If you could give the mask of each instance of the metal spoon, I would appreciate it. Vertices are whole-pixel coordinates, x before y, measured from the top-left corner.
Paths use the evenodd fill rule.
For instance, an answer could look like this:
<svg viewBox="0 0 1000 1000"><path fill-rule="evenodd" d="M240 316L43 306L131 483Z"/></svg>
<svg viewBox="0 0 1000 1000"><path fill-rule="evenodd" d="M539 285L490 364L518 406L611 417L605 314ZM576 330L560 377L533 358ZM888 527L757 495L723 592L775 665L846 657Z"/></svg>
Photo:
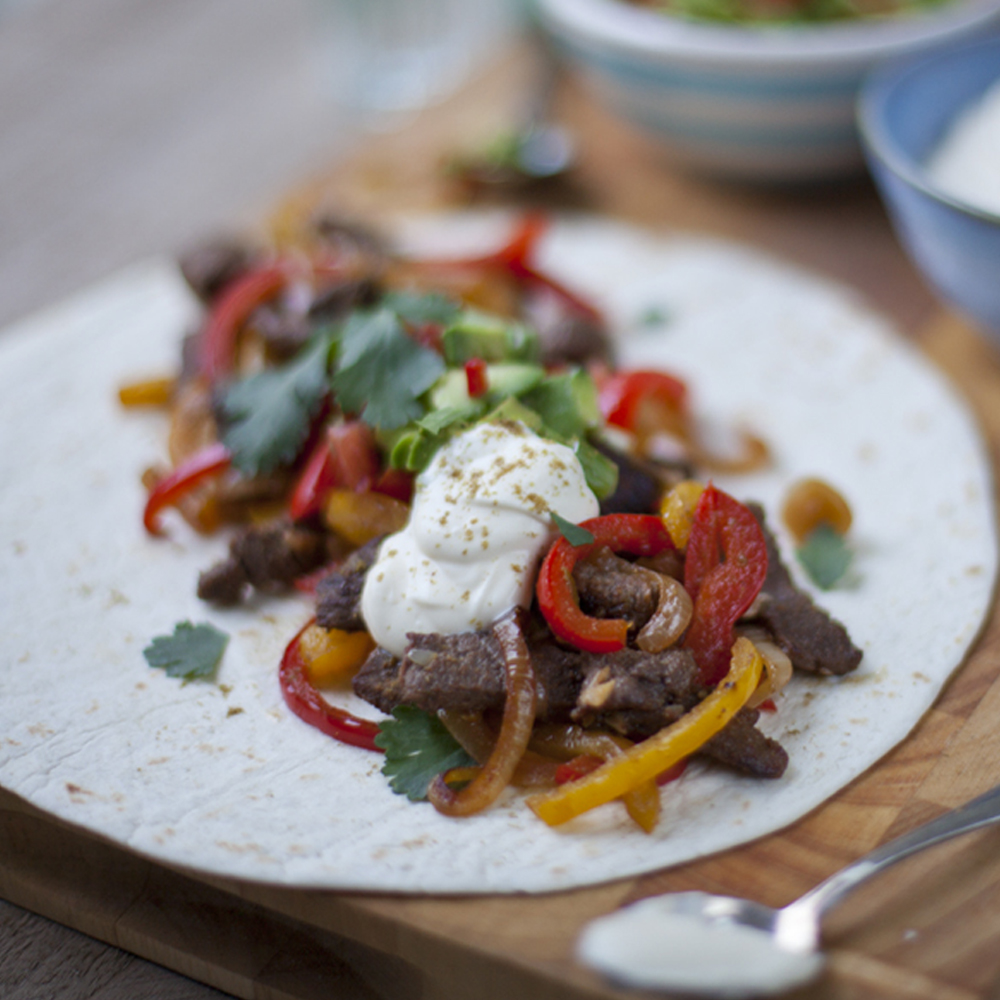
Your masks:
<svg viewBox="0 0 1000 1000"><path fill-rule="evenodd" d="M488 147L476 153L456 157L450 165L451 171L471 189L517 190L556 180L570 171L577 158L576 142L570 130L552 120L551 107L561 72L561 67L545 39L538 37L534 39L535 57L538 67L538 79L532 89L530 97L513 128L498 135Z"/></svg>
<svg viewBox="0 0 1000 1000"><path fill-rule="evenodd" d="M959 835L1000 821L1000 785L971 802L874 850L823 882L791 904L778 910L743 899L688 892L650 898L592 922L585 929L577 946L580 960L620 983L638 988L669 990L706 996L747 997L777 994L815 979L824 965L820 945L822 917L858 885L908 856Z"/></svg>

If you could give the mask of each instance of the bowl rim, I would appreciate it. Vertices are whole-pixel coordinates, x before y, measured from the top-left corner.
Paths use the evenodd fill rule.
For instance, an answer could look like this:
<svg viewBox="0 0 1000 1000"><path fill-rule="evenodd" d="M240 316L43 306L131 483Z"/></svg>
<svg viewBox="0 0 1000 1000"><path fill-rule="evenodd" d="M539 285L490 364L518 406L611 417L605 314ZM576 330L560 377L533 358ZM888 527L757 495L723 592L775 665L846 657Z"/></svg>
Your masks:
<svg viewBox="0 0 1000 1000"><path fill-rule="evenodd" d="M678 18L619 0L533 0L543 21L591 44L648 59L717 60L762 65L769 63L806 64L817 61L844 62L891 58L933 41L942 43L1000 17L1000 0L954 0L927 11L904 16L819 25L721 25Z"/></svg>
<svg viewBox="0 0 1000 1000"><path fill-rule="evenodd" d="M924 165L902 149L882 121L881 111L886 101L899 87L931 66L961 58L978 49L995 49L1000 56L1000 35L960 43L917 57L890 63L873 72L864 83L858 98L856 117L858 129L864 148L897 176L924 195L964 214L992 224L1000 224L1000 214L980 207L951 194L937 184ZM995 84L1000 83L1000 62L998 68Z"/></svg>

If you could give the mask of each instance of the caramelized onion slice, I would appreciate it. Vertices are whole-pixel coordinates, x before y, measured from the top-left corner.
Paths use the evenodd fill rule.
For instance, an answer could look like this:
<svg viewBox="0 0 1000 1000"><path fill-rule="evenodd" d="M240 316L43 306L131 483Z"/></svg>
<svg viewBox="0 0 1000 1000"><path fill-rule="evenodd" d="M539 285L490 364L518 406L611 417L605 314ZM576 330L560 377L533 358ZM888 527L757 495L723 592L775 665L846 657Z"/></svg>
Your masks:
<svg viewBox="0 0 1000 1000"><path fill-rule="evenodd" d="M690 623L693 612L693 602L683 585L673 578L639 566L634 566L632 571L649 575L651 579L655 578L659 593L659 599L656 611L636 637L636 643L640 650L651 653L658 652L675 644L682 636Z"/></svg>
<svg viewBox="0 0 1000 1000"><path fill-rule="evenodd" d="M763 661L764 673L757 688L747 703L748 707L755 708L781 691L792 677L793 665L786 653L771 640L767 632L760 628L750 626L737 629L737 634L750 639Z"/></svg>
<svg viewBox="0 0 1000 1000"><path fill-rule="evenodd" d="M493 752L498 736L480 715L469 715L447 710L438 710L438 718L465 751L480 764L485 763ZM555 787L559 761L545 755L526 750L516 767L510 783L519 788L536 788ZM450 770L445 776L446 783L453 783L454 776Z"/></svg>
<svg viewBox="0 0 1000 1000"><path fill-rule="evenodd" d="M428 798L438 811L450 816L467 816L483 810L492 804L510 782L531 737L536 707L536 679L521 624L522 610L516 609L494 624L493 630L504 656L506 698L501 729L492 753L474 779L458 792L450 788L444 775L439 775L428 788Z"/></svg>
<svg viewBox="0 0 1000 1000"><path fill-rule="evenodd" d="M728 457L711 453L693 434L686 442L690 459L697 466L710 472L725 474L741 474L764 468L771 462L771 455L767 443L759 437L747 431L741 431L741 452L738 456Z"/></svg>

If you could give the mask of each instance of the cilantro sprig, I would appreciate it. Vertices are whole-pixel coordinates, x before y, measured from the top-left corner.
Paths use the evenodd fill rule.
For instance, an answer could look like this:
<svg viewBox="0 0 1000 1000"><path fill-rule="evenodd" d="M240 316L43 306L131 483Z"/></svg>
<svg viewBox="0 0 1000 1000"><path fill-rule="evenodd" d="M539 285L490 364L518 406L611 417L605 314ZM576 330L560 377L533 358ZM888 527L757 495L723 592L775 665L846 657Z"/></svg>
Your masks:
<svg viewBox="0 0 1000 1000"><path fill-rule="evenodd" d="M228 635L208 623L193 624L187 620L175 625L173 634L155 637L142 652L149 666L164 669L168 676L181 678L185 680L210 679L214 677L228 642Z"/></svg>
<svg viewBox="0 0 1000 1000"><path fill-rule="evenodd" d="M329 332L322 332L288 364L261 372L232 385L225 394L222 405L227 421L222 436L233 457L233 464L248 477L267 473L294 460L308 437L310 425L329 388L328 368L332 337Z"/></svg>
<svg viewBox="0 0 1000 1000"><path fill-rule="evenodd" d="M551 512L552 519L562 535L572 546L576 547L591 544L595 541L594 535L588 530L572 522L555 512Z"/></svg>
<svg viewBox="0 0 1000 1000"><path fill-rule="evenodd" d="M420 345L408 336L397 314L391 309L384 307L373 311L355 312L347 321L340 336L338 370L331 383L343 410L360 414L366 423L380 430L394 430L423 417L425 408L418 398L435 383L445 369L444 361L436 352Z"/></svg>
<svg viewBox="0 0 1000 1000"><path fill-rule="evenodd" d="M406 796L412 801L426 800L428 787L437 775L455 767L472 765L476 763L460 746L437 717L412 706L399 706L393 710L392 717L381 722L379 735L375 737L375 743L386 752L382 770L394 792Z"/></svg>
<svg viewBox="0 0 1000 1000"><path fill-rule="evenodd" d="M845 575L853 559L853 553L845 537L826 522L822 522L813 530L796 550L797 559L815 584L824 590L833 588Z"/></svg>

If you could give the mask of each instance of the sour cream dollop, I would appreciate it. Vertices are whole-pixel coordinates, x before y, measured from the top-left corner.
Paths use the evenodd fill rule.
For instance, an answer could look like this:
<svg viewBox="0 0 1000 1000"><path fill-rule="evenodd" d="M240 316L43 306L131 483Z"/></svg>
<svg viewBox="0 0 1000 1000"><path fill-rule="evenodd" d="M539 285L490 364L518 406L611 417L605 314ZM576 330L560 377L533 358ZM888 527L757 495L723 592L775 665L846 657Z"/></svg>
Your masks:
<svg viewBox="0 0 1000 1000"><path fill-rule="evenodd" d="M448 441L418 478L409 520L404 530L383 540L377 559L366 576L361 605L366 624L377 644L399 657L405 653L407 632L451 634L486 628L516 605L527 607L531 601L537 562L556 534L552 512L576 523L598 514L599 502L587 485L583 469L571 448L539 437L519 423L479 424Z"/></svg>

